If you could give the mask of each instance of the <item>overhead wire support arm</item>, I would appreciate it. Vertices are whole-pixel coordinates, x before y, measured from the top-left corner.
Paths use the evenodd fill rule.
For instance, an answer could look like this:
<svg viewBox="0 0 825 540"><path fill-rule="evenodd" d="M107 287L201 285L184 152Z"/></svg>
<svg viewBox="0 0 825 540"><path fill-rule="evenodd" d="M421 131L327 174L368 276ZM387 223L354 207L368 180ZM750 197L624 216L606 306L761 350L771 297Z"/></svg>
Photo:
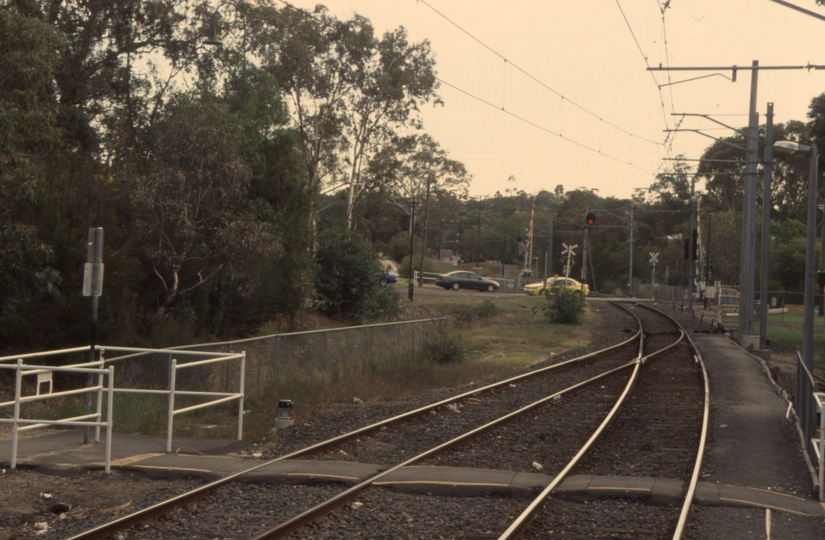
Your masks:
<svg viewBox="0 0 825 540"><path fill-rule="evenodd" d="M693 132L714 140L721 143L746 152L746 148L740 146L729 142L721 138L715 137L704 133L697 129L669 129L664 131L669 133L674 132Z"/></svg>
<svg viewBox="0 0 825 540"><path fill-rule="evenodd" d="M734 71L773 70L796 70L800 69L813 70L825 69L825 65L811 64L809 63L805 65L773 66L741 66L737 65L727 66L697 66L669 67L661 66L647 68L648 71Z"/></svg>
<svg viewBox="0 0 825 540"><path fill-rule="evenodd" d="M770 0L779 4L790 8L818 19L825 21L825 15L809 10L791 3L784 0Z"/></svg>
<svg viewBox="0 0 825 540"><path fill-rule="evenodd" d="M691 158L671 158L663 157L662 160L667 161L672 161L695 162L702 162L725 163L742 163L742 160L729 160L713 159ZM666 174L664 173L657 173L660 174Z"/></svg>
<svg viewBox="0 0 825 540"><path fill-rule="evenodd" d="M712 74L704 75L683 80L661 84L658 84L659 88L670 86L687 82L690 82L707 78L711 77L720 76L725 78L731 81L731 82L735 82L734 79L723 74L719 73L714 73ZM672 115L676 115L676 113L672 113Z"/></svg>
<svg viewBox="0 0 825 540"><path fill-rule="evenodd" d="M742 135L747 138L749 136L745 130L733 127L713 118L709 114L695 113L672 113L673 116L677 116L686 117L690 116L693 117L701 117L711 121L715 123L738 133Z"/></svg>

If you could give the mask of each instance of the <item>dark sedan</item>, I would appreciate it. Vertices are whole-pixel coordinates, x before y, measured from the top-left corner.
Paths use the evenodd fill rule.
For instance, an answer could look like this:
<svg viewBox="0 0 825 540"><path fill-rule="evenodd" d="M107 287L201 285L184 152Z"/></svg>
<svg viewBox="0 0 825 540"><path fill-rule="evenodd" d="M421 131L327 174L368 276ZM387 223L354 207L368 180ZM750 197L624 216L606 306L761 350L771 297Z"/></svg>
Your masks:
<svg viewBox="0 0 825 540"><path fill-rule="evenodd" d="M493 292L499 289L500 285L497 281L483 278L474 272L464 271L455 271L444 275L440 275L435 281L435 285L447 289L458 290L462 288L473 289L481 291Z"/></svg>
<svg viewBox="0 0 825 540"><path fill-rule="evenodd" d="M393 284L397 282L398 275L394 273L387 271L381 271L379 274L379 284L381 287L385 287L389 284Z"/></svg>

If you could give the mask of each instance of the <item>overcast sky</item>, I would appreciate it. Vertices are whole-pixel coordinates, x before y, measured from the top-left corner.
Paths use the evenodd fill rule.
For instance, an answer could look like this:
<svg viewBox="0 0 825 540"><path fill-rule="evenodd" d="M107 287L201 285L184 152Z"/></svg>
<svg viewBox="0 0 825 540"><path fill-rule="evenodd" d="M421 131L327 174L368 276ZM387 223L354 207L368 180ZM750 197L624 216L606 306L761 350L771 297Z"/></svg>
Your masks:
<svg viewBox="0 0 825 540"><path fill-rule="evenodd" d="M664 159L680 154L695 160L713 140L694 133L675 133L666 147L666 129L675 128L681 119L672 113L704 113L737 128L746 125L751 81L750 71L738 72L736 82L730 82L731 72L668 86L658 87L713 72L649 72L646 67L750 66L755 59L762 66L825 65L825 22L768 0L670 0L663 18L659 0L309 0L290 0L291 5L311 10L321 2L338 18L349 19L355 12L370 19L379 33L404 25L412 41L430 40L436 60L444 107L427 106L423 112L424 127L453 158L464 163L473 176L469 194L480 197L515 188L530 193L563 185L566 191L580 187L598 190L599 195L628 198L633 188L650 186L656 173L671 164ZM819 70L761 71L758 78L757 106L762 124L767 102L774 102L775 123L796 119L805 121L810 100L825 91L825 69ZM732 133L707 120L687 117L679 126L722 137ZM825 15L825 9L811 0L792 0L798 5Z"/></svg>

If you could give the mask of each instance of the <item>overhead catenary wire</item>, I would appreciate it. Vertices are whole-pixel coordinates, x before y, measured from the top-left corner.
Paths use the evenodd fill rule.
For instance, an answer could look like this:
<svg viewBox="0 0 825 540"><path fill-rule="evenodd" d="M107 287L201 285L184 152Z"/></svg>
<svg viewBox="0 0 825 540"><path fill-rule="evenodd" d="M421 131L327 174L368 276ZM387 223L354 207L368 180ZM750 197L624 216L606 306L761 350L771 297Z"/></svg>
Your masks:
<svg viewBox="0 0 825 540"><path fill-rule="evenodd" d="M439 82L451 88L486 105L540 130L553 135L571 143L581 148L606 157L615 161L629 166L654 177L656 175L652 172L641 168L628 161L625 161L619 158L606 153L580 142L565 136L528 119L502 108L490 102L440 78L436 77Z"/></svg>
<svg viewBox="0 0 825 540"><path fill-rule="evenodd" d="M647 56L642 49L630 23L623 9L619 0L616 0L616 3L634 42L646 65L649 69L650 65ZM662 91L662 85L660 85L656 79L655 75L651 72L651 76L658 89L660 100L660 106L662 111L663 119L666 128L670 128ZM669 133L665 139L664 145L668 154L670 154L671 149L668 143L671 139Z"/></svg>
<svg viewBox="0 0 825 540"><path fill-rule="evenodd" d="M417 0L417 2L423 4L456 28L483 47L518 71L544 88L583 112L623 133L640 140L654 144L662 145L662 142L651 140L633 133L605 119L564 95L524 69L491 47L454 21L446 15L435 8L425 0Z"/></svg>
<svg viewBox="0 0 825 540"><path fill-rule="evenodd" d="M604 156L612 160L629 166L651 176L655 176L655 173L644 169L630 162L604 152L565 136L526 118L509 111L488 101L441 78L436 76L437 81L451 88L486 105L540 130L558 137L588 151ZM318 17L304 9L295 6L284 0L278 0L283 5L323 24L327 24ZM604 120L605 122L630 136L654 145L662 145L662 143L643 138L635 135ZM473 37L477 41L513 66L532 78L533 77L513 64L482 42ZM570 101L549 87L545 87L560 96L562 100ZM575 103L574 105L591 114L590 112ZM424 0L418 0L429 7ZM602 119L594 114L596 118ZM536 79L539 83L544 84Z"/></svg>

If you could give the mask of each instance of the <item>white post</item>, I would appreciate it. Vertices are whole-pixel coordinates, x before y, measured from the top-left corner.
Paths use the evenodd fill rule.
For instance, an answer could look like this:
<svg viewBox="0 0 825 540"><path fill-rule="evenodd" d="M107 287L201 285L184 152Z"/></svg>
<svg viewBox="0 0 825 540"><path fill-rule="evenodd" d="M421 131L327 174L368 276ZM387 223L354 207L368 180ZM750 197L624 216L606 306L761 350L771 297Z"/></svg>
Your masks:
<svg viewBox="0 0 825 540"><path fill-rule="evenodd" d="M102 420L102 405L103 383L103 374L99 373L97 375L97 391L96 414L97 414L96 421L99 424ZM104 358L105 351L101 348L99 355L99 362L98 362L100 369L104 368ZM100 443L100 425L97 425L95 429L95 442Z"/></svg>
<svg viewBox="0 0 825 540"><path fill-rule="evenodd" d="M244 400L245 378L245 370L246 352L243 350L241 360L239 390L240 396L238 410L238 425L237 440L242 440L243 426L243 412Z"/></svg>
<svg viewBox="0 0 825 540"><path fill-rule="evenodd" d="M108 369L108 397L107 395L106 443L105 473L110 475L111 457L111 451L113 423L114 371L114 366L110 366Z"/></svg>
<svg viewBox="0 0 825 540"><path fill-rule="evenodd" d="M15 399L13 418L12 433L12 449L10 466L13 471L16 467L16 463L18 440L18 422L20 418L20 405L22 381L22 359L17 359L16 372Z"/></svg>
<svg viewBox="0 0 825 540"><path fill-rule="evenodd" d="M171 362L169 395L167 416L168 414L167 423L167 453L171 453L172 449L173 424L174 414L176 378L176 359L172 358Z"/></svg>

